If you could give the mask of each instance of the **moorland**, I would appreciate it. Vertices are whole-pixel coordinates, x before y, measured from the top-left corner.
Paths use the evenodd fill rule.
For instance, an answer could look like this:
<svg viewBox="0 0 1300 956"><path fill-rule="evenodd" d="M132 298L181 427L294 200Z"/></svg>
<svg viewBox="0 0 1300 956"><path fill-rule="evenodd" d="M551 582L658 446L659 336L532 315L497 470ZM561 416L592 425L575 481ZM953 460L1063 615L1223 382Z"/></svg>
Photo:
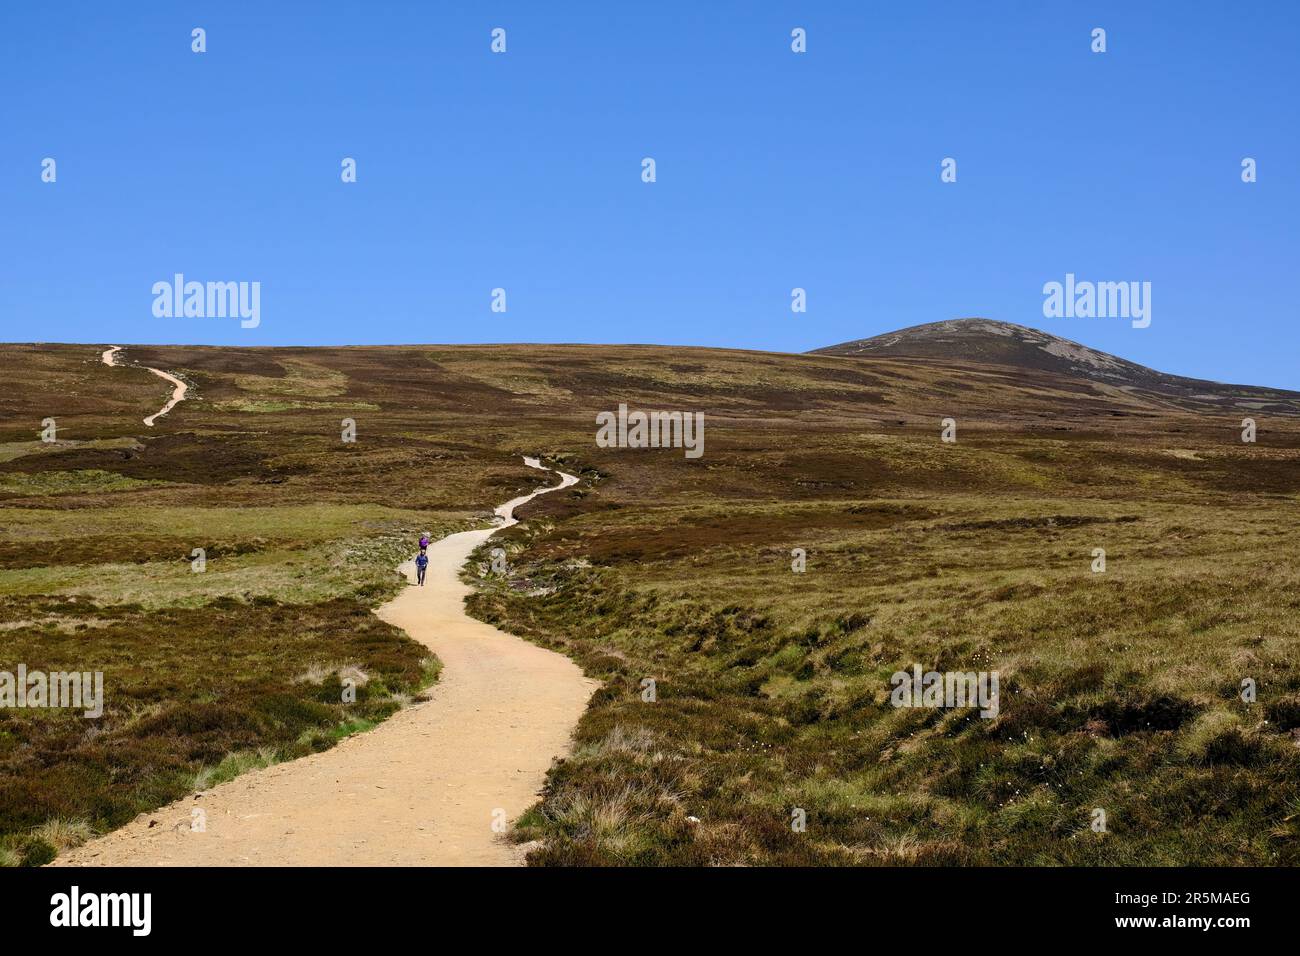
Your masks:
<svg viewBox="0 0 1300 956"><path fill-rule="evenodd" d="M302 348L126 347L114 368L99 360L108 343L7 345L0 355L0 666L105 672L105 713L95 720L53 710L0 710L0 863L33 864L137 814L248 769L322 749L436 692L437 660L370 612L402 586L394 570L418 536L489 525L492 507L544 481L520 459L532 454L581 478L575 487L537 500L492 545L506 549L506 573L493 573L486 549L467 566L471 614L572 657L601 685L535 807L514 824L533 864L1296 864L1300 817L1299 576L1300 396L1277 390L1190 382L996 322L906 331L807 355L674 347L529 345ZM895 709L888 675L914 667L999 672L1002 703L994 720L967 709ZM620 406L704 414L706 453L598 445L597 416ZM169 390L146 366L168 370L190 386L185 401L147 428ZM339 702L344 679L360 685L356 703ZM39 438L47 418L58 423L54 442ZM956 442L942 441L942 420L954 420ZM1255 442L1242 441L1244 418L1255 420Z"/></svg>

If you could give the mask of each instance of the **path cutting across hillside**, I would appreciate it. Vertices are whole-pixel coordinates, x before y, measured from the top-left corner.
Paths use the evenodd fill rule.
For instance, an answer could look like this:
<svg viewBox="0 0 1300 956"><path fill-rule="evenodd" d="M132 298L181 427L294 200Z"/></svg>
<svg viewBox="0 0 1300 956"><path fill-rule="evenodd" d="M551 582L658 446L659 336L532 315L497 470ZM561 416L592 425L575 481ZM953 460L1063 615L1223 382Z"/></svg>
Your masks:
<svg viewBox="0 0 1300 956"><path fill-rule="evenodd" d="M559 472L562 481L497 507L498 527L452 534L430 545L426 586L410 586L375 612L435 652L445 666L428 702L409 706L370 731L345 739L329 751L256 771L138 818L123 828L61 856L54 865L504 865L522 863L521 854L493 831L494 820L511 821L534 803L552 759L568 751L572 731L596 687L571 660L468 617L462 605L469 589L457 575L471 552L497 530L515 524L514 509L538 496L576 484L576 477ZM206 831L191 830L192 810L199 806L206 813ZM414 582L413 561L400 568ZM530 467L546 470L537 459L524 458Z"/></svg>
<svg viewBox="0 0 1300 956"><path fill-rule="evenodd" d="M172 384L173 390L170 400L157 412L143 419L143 423L149 427L153 427L157 418L167 414L176 404L185 399L188 387L184 382L172 374L155 368L141 366ZM123 348L119 346L114 346L105 350L102 355L102 361L109 366L117 366L115 354Z"/></svg>

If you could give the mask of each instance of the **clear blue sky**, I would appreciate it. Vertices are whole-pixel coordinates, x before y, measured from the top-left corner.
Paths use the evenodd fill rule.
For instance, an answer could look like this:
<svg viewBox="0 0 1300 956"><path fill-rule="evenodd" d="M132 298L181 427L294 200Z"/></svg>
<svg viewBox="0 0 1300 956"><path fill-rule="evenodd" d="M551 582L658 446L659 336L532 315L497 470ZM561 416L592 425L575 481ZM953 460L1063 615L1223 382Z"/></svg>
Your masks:
<svg viewBox="0 0 1300 956"><path fill-rule="evenodd" d="M5 3L0 18L0 340L143 343L296 344L519 341L640 342L799 351L929 321L977 315L1035 326L1173 373L1300 389L1298 352L1300 3L868 2L440 3L436 2ZM1070 271L1081 279L1151 281L1153 324L1139 331L1122 319L1044 319L1042 285ZM245 331L232 319L153 317L151 286L179 271L189 279L261 282L261 327ZM807 288L808 313L790 313L790 289ZM790 52L791 28L807 28L808 53ZM342 157L358 160L358 183L340 182ZM508 53L490 53L490 30L506 28ZM508 313L490 312L491 288L507 289ZM939 182L942 158L958 160L958 182ZM1240 161L1256 158L1259 182L1241 183ZM1091 53L1091 29L1106 28L1108 53ZM190 30L206 28L208 52L191 53ZM658 182L641 183L642 157L656 158ZM40 182L42 158L57 159L57 183Z"/></svg>

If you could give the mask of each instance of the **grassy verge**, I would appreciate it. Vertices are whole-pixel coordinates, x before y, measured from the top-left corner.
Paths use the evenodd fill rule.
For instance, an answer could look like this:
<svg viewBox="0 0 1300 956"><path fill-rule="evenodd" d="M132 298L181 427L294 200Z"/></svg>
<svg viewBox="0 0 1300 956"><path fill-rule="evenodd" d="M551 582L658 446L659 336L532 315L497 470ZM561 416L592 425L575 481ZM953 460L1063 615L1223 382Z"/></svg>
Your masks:
<svg viewBox="0 0 1300 956"><path fill-rule="evenodd" d="M429 515L369 505L307 505L241 508L133 503L92 475L101 497L89 511L53 507L50 493L4 512L6 535L0 546L0 626L6 652L1 670L103 672L104 714L94 719L67 710L0 708L0 865L38 865L94 834L119 826L136 815L254 768L324 750L344 737L371 728L419 695L436 678L439 664L421 645L370 613L404 586L393 568L408 555L419 532L441 535L477 524L475 515ZM205 550L203 570L195 572L192 548ZM355 697L344 698L344 681L355 687Z"/></svg>
<svg viewBox="0 0 1300 956"><path fill-rule="evenodd" d="M102 670L105 712L95 720L67 710L7 709L0 711L0 857L10 863L38 864L85 836L119 826L140 813L228 779L245 770L327 749L342 737L373 726L409 702L436 678L438 665L425 648L374 616L367 605L343 598L312 605L288 605L262 598L246 603L226 598L200 608L149 610L133 605L97 605L80 598L11 596L0 603L0 620L9 657L40 671Z"/></svg>
<svg viewBox="0 0 1300 956"><path fill-rule="evenodd" d="M605 683L577 730L576 752L551 772L542 802L516 824L517 839L543 841L529 862L544 865L910 864L1093 865L1295 865L1300 859L1300 631L1296 623L1299 535L1268 506L1194 507L1125 502L947 496L941 499L820 504L751 503L735 515L722 508L588 510L557 525L542 519L506 533L511 573L479 577L470 609L486 621L571 655ZM916 663L927 669L1000 672L1002 709L996 719L982 720L973 710L899 709L889 704L890 675ZM809 541L807 572L792 572L790 548ZM1108 549L1107 571L1092 573L1092 550ZM1240 684L1250 678L1258 699L1244 702ZM645 679L655 680L655 701L645 700Z"/></svg>

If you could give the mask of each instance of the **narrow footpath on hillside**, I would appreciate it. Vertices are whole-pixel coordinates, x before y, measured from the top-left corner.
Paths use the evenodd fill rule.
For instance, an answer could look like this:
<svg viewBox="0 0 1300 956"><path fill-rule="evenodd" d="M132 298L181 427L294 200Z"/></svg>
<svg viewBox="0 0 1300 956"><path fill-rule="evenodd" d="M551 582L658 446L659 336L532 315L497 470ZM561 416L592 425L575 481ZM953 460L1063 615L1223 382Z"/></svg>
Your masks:
<svg viewBox="0 0 1300 956"><path fill-rule="evenodd" d="M157 412L143 419L143 423L149 427L153 427L157 419L171 411L174 406L185 399L188 387L184 382L174 375L156 368L142 366L155 375L167 381L173 385L173 391L170 400ZM111 367L120 367L116 361L116 353L123 349L119 346L112 346L104 351L102 355L103 363Z"/></svg>
<svg viewBox="0 0 1300 956"><path fill-rule="evenodd" d="M577 484L574 476L558 472L562 481L496 507L496 527L453 534L431 544L425 587L408 586L375 613L424 644L440 658L444 667L428 701L405 708L369 732L349 737L328 751L244 774L224 784L140 816L126 826L61 856L53 865L508 865L522 863L522 854L494 832L493 821L513 820L534 803L552 759L567 753L575 725L597 686L569 659L468 617L463 604L469 589L458 576L470 553L498 530L516 524L514 509L541 495ZM192 809L204 808L205 831L191 830ZM399 568L413 583L414 561ZM523 459L530 467L546 470L536 458Z"/></svg>

